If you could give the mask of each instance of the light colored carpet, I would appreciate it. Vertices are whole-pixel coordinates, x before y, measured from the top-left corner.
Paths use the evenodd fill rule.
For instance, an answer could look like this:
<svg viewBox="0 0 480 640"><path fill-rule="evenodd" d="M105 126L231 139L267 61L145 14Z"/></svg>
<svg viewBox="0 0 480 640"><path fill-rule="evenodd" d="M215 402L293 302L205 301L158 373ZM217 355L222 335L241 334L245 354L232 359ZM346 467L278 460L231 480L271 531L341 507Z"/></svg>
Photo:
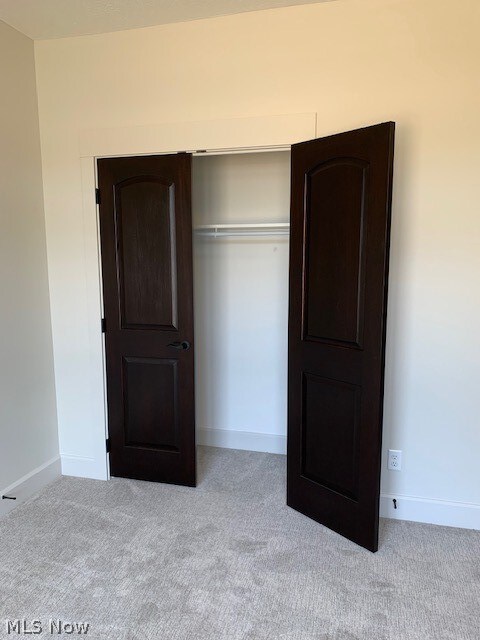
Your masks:
<svg viewBox="0 0 480 640"><path fill-rule="evenodd" d="M380 551L373 555L285 506L285 457L266 454L206 448L199 450L199 486L195 489L120 479L104 482L64 477L0 521L0 637L8 637L3 618L56 619L90 623L89 638L101 640L435 640L480 640L480 532L393 521L382 521Z"/></svg>

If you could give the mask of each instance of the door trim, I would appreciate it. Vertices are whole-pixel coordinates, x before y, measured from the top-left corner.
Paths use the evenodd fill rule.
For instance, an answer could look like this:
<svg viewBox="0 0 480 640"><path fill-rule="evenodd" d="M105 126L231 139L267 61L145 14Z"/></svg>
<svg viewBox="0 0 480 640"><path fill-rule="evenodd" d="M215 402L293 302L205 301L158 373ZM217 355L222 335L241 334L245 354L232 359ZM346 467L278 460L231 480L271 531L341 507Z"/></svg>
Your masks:
<svg viewBox="0 0 480 640"><path fill-rule="evenodd" d="M107 420L105 355L104 334L100 331L103 314L100 243L98 209L95 199L97 180L97 158L156 154L160 155L193 149L197 152L205 150L210 154L247 153L267 152L290 149L291 144L316 137L316 113L308 113L198 122L174 123L164 123L156 126L90 130L81 132L79 139L79 155L81 176L85 272L85 290L88 318L88 367L89 417L93 432L91 448L85 455L75 455L77 476L105 480L110 478L108 457L105 444L108 433ZM65 463L73 456L65 455Z"/></svg>

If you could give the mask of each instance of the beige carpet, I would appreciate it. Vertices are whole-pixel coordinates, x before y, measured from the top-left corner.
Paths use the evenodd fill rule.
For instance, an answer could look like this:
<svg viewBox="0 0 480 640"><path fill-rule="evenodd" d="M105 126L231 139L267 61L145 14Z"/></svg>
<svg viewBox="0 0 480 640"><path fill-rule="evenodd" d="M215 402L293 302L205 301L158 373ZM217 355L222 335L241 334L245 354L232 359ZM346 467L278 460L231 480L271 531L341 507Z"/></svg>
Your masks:
<svg viewBox="0 0 480 640"><path fill-rule="evenodd" d="M48 619L89 623L88 638L103 640L451 640L480 640L480 532L393 521L382 521L379 553L371 554L285 506L285 461L282 456L217 449L199 450L199 487L194 489L117 479L108 482L63 478L0 520L0 637L11 638L19 634L7 634L5 619L40 619L44 633L32 637L51 637Z"/></svg>

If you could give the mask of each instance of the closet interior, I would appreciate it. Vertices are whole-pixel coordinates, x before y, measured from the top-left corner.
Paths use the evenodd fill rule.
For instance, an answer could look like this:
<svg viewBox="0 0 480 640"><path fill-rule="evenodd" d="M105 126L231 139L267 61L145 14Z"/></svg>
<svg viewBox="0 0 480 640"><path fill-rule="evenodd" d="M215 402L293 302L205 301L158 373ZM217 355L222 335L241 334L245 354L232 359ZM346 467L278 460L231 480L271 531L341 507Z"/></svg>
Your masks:
<svg viewBox="0 0 480 640"><path fill-rule="evenodd" d="M285 453L287 411L287 348L290 174L290 151L272 151L212 155L202 154L193 157L192 174L192 203L194 267L195 351L195 377L197 441L201 444L281 453Z"/></svg>

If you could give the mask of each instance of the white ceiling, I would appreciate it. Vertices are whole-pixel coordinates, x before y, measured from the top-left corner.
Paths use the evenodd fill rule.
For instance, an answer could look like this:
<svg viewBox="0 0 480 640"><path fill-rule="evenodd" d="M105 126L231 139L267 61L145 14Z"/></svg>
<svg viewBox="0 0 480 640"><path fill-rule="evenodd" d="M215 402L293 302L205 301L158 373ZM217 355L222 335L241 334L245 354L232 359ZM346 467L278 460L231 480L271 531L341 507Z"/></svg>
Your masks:
<svg viewBox="0 0 480 640"><path fill-rule="evenodd" d="M327 2L333 0L0 0L0 19L33 39L44 39L102 33L163 24L286 6Z"/></svg>

